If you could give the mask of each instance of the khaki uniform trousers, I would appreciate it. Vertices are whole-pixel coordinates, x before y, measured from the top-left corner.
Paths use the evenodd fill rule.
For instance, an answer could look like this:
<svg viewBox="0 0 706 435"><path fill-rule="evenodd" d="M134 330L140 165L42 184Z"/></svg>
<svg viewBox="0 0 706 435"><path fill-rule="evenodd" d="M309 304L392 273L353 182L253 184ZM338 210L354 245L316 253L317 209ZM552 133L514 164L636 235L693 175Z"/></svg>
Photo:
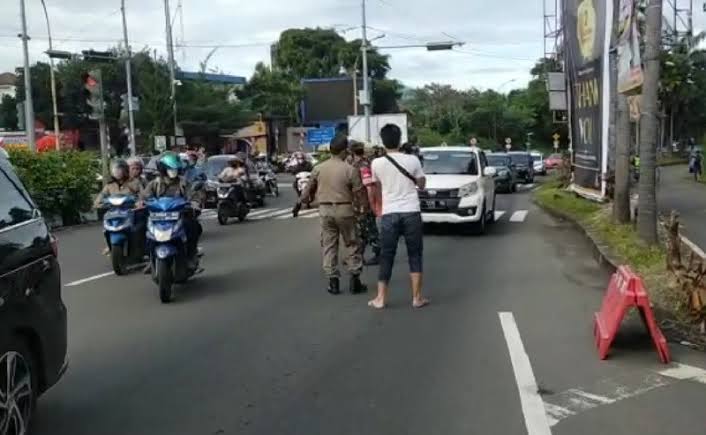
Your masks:
<svg viewBox="0 0 706 435"><path fill-rule="evenodd" d="M350 203L337 205L320 205L319 210L321 222L321 239L323 270L328 278L339 277L339 241L343 239L343 265L348 272L353 275L360 275L363 267L363 261L361 253L361 239L357 227L357 219Z"/></svg>

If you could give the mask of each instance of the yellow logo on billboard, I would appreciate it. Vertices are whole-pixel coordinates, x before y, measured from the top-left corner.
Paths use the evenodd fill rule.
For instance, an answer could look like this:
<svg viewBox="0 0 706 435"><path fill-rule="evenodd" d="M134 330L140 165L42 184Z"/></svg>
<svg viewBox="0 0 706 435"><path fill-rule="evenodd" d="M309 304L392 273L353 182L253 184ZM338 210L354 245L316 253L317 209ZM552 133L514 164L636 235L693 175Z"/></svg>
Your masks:
<svg viewBox="0 0 706 435"><path fill-rule="evenodd" d="M580 50L582 55L585 60L589 60L593 58L594 48L596 37L596 11L594 5L593 0L582 0L579 5L577 12L577 34Z"/></svg>

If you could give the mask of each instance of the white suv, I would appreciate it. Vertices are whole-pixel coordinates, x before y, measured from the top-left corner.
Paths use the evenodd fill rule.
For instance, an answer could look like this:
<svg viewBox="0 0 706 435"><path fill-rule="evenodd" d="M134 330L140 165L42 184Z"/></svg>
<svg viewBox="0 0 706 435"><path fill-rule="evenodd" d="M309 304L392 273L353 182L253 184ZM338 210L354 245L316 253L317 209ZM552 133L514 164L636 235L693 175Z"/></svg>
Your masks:
<svg viewBox="0 0 706 435"><path fill-rule="evenodd" d="M495 168L488 165L485 153L480 148L461 146L447 147L423 148L421 154L427 181L425 190L419 190L423 222L428 223L440 223L469 224L474 226L477 233L485 233L486 225L494 221L496 200L495 191Z"/></svg>

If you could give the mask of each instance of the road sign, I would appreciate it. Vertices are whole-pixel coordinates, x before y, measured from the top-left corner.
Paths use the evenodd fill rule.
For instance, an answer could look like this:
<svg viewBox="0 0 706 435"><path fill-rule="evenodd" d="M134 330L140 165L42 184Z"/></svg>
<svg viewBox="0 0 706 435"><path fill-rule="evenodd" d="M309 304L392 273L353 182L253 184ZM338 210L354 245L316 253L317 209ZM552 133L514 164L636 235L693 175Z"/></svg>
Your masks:
<svg viewBox="0 0 706 435"><path fill-rule="evenodd" d="M553 138L555 142L558 142L559 141L561 137L559 133L555 133L552 137Z"/></svg>
<svg viewBox="0 0 706 435"><path fill-rule="evenodd" d="M167 147L167 140L166 136L155 136L154 141L154 147L156 151L162 152L166 151Z"/></svg>
<svg viewBox="0 0 706 435"><path fill-rule="evenodd" d="M554 140L553 145L555 150L559 150L558 149L560 145L560 144L558 140Z"/></svg>
<svg viewBox="0 0 706 435"><path fill-rule="evenodd" d="M335 128L331 127L326 128L310 129L307 133L307 141L309 145L319 146L320 145L329 144L333 139L335 135Z"/></svg>

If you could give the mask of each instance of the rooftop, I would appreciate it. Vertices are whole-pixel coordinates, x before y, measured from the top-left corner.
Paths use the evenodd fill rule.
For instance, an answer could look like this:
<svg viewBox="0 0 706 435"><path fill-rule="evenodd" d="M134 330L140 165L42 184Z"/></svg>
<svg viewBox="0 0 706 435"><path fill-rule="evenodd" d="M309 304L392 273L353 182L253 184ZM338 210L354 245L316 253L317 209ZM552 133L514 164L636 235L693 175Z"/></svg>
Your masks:
<svg viewBox="0 0 706 435"><path fill-rule="evenodd" d="M5 73L0 73L0 86L5 85L15 86L16 85L17 77L16 75L12 73L7 72Z"/></svg>

